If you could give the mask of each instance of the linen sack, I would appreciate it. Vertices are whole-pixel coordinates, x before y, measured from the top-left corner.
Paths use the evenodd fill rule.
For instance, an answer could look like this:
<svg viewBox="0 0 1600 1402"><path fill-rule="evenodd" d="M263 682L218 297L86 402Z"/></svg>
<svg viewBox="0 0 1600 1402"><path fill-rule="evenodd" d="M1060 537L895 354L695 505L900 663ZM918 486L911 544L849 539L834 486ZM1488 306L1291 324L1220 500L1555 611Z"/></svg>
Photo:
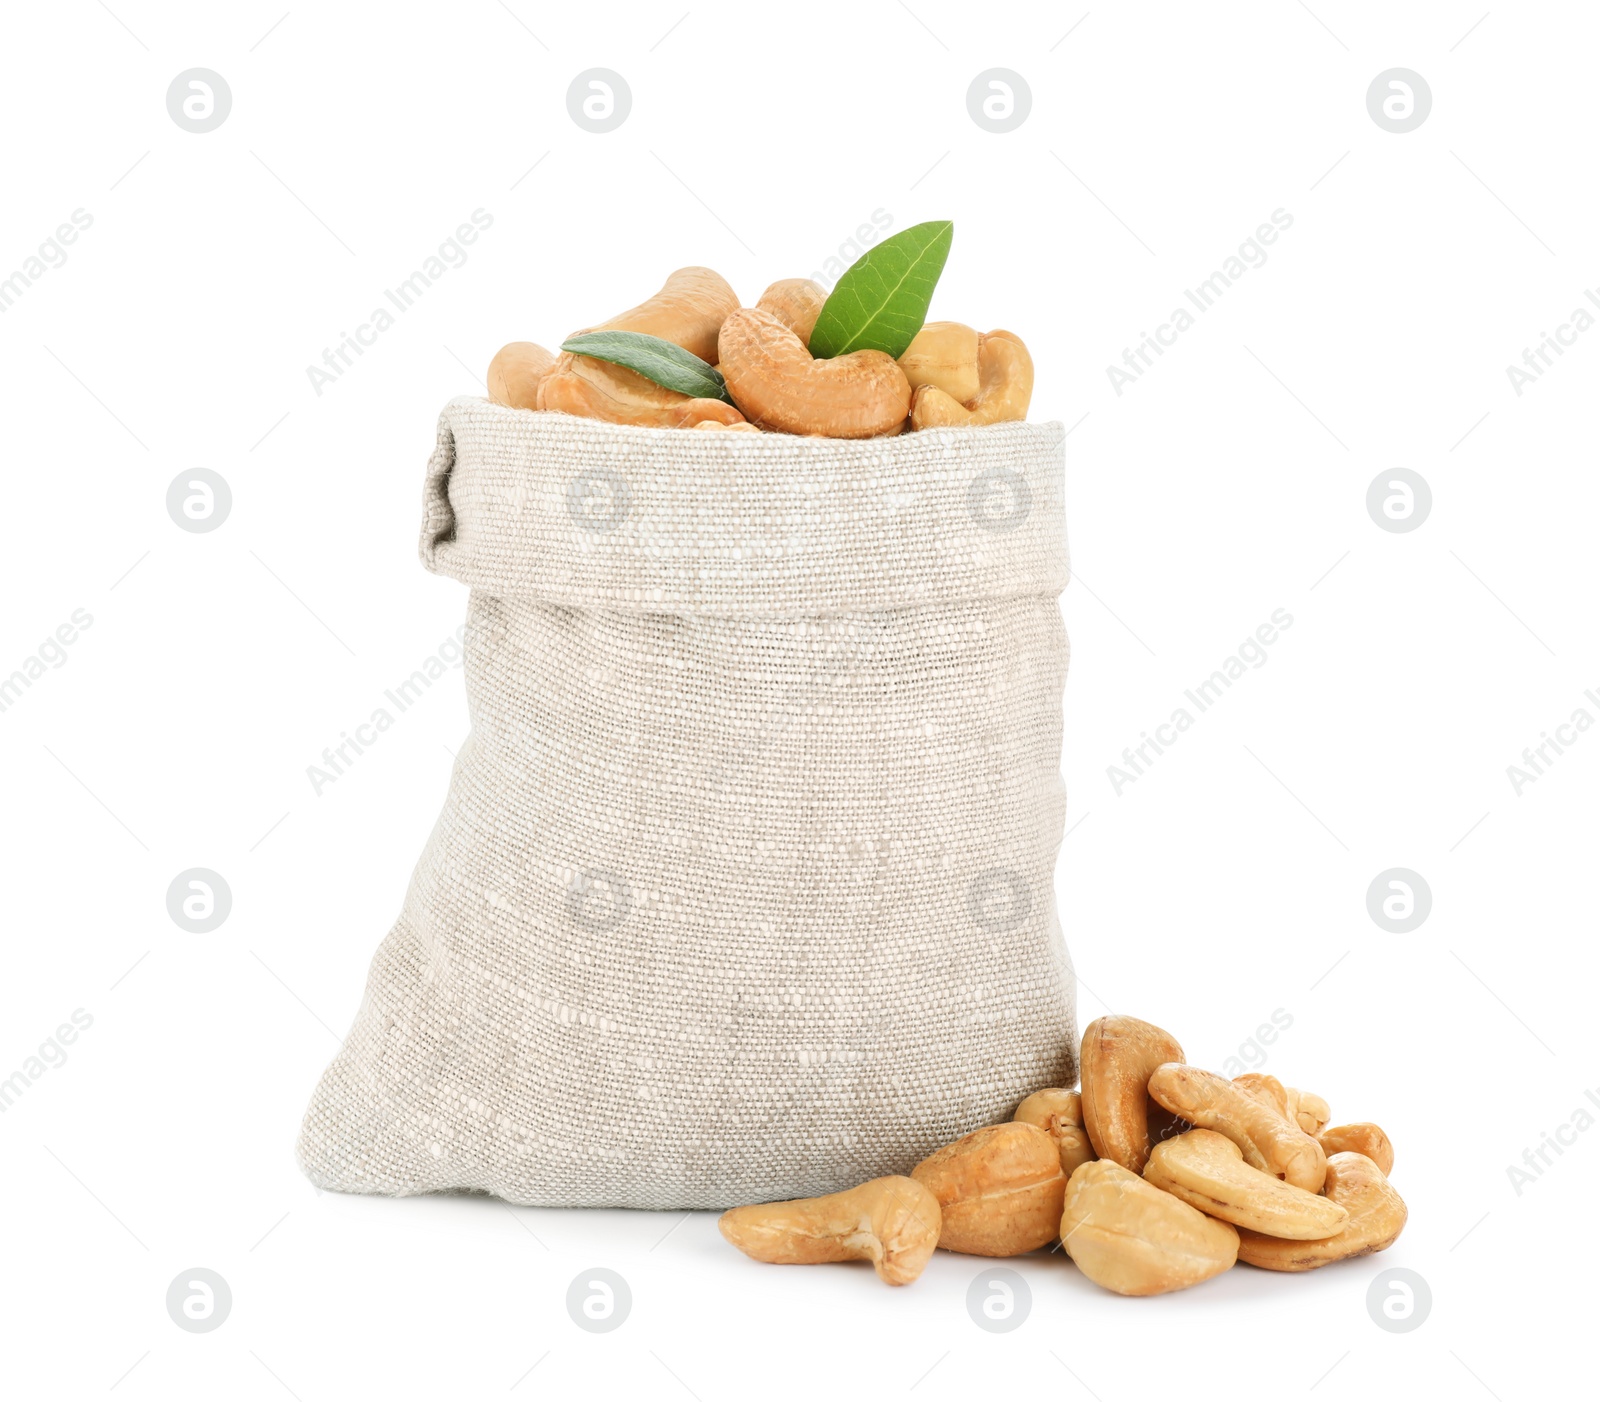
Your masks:
<svg viewBox="0 0 1600 1402"><path fill-rule="evenodd" d="M862 441L628 427L462 398L445 408L427 473L421 555L427 568L470 585L464 668L473 725L397 922L377 951L354 1027L314 1093L298 1146L305 1172L322 1188L393 1195L468 1188L527 1205L705 1209L827 1192L909 1168L938 1145L1009 1115L1034 1088L1076 1085L1074 987L1051 888L1065 810L1059 760L1067 644L1056 599L1066 583L1061 425L1014 423Z"/></svg>

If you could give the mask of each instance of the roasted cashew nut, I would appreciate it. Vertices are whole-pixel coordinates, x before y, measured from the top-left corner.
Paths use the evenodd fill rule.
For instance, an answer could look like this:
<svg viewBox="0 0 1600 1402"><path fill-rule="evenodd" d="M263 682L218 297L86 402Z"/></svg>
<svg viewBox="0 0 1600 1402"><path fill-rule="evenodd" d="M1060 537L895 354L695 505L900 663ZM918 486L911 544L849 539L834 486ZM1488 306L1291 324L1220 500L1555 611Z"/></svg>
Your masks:
<svg viewBox="0 0 1600 1402"><path fill-rule="evenodd" d="M1278 1079L1268 1074L1257 1072L1249 1072L1233 1078L1233 1084L1267 1104L1286 1120L1291 1118L1288 1102L1288 1092Z"/></svg>
<svg viewBox="0 0 1600 1402"><path fill-rule="evenodd" d="M1213 1217L1278 1238L1312 1240L1328 1237L1342 1229L1349 1215L1337 1203L1289 1184L1245 1163L1240 1148L1225 1136L1207 1129L1194 1129L1154 1146L1143 1176L1147 1181Z"/></svg>
<svg viewBox="0 0 1600 1402"><path fill-rule="evenodd" d="M709 363L715 363L720 328L725 318L739 306L739 297L725 279L711 269L694 265L674 270L659 291L639 305L584 331L625 330L651 335L677 344Z"/></svg>
<svg viewBox="0 0 1600 1402"><path fill-rule="evenodd" d="M1245 1163L1312 1193L1322 1191L1327 1159L1319 1143L1282 1116L1270 1102L1222 1077L1192 1066L1173 1063L1158 1067L1149 1078L1148 1093L1158 1103L1190 1124L1223 1133L1241 1149Z"/></svg>
<svg viewBox="0 0 1600 1402"><path fill-rule="evenodd" d="M571 353L563 353L539 385L538 408L624 424L661 427L692 427L709 420L732 426L744 420L737 408L721 400L690 397L657 385L630 369Z"/></svg>
<svg viewBox="0 0 1600 1402"><path fill-rule="evenodd" d="M1084 1126L1096 1154L1136 1174L1142 1172L1150 1151L1150 1102L1147 1089L1151 1074L1164 1063L1182 1061L1184 1052L1173 1037L1163 1029L1129 1016L1111 1015L1096 1019L1085 1031L1081 1047L1082 1109Z"/></svg>
<svg viewBox="0 0 1600 1402"><path fill-rule="evenodd" d="M1361 1154L1373 1161L1386 1177L1393 1172L1394 1148L1387 1134L1376 1124L1369 1122L1357 1122L1324 1129L1317 1138L1330 1159L1336 1154L1350 1152Z"/></svg>
<svg viewBox="0 0 1600 1402"><path fill-rule="evenodd" d="M733 406L714 399L696 399L660 386L634 371L594 358L563 352L539 384L537 408L634 425L685 427L710 419L730 425L744 418ZM629 330L666 339L709 361L715 361L718 334L726 316L738 306L738 298L726 281L709 268L689 267L673 272L661 290L645 302L589 330Z"/></svg>
<svg viewBox="0 0 1600 1402"><path fill-rule="evenodd" d="M818 317L827 297L825 290L812 279L792 278L776 281L766 289L756 303L756 308L773 316L794 332L801 342L808 345Z"/></svg>
<svg viewBox="0 0 1600 1402"><path fill-rule="evenodd" d="M1283 1117L1309 1135L1316 1137L1327 1124L1331 1112L1327 1102L1320 1096L1283 1085L1277 1078L1263 1073L1249 1072L1233 1078L1233 1084L1270 1104Z"/></svg>
<svg viewBox="0 0 1600 1402"><path fill-rule="evenodd" d="M1326 1196L1349 1214L1341 1231L1321 1240L1299 1241L1287 1240L1247 1230L1240 1231L1239 1259L1262 1268L1290 1272L1309 1270L1336 1261L1384 1250L1398 1238L1407 1220L1407 1207L1375 1162L1358 1153L1340 1151L1327 1160Z"/></svg>
<svg viewBox="0 0 1600 1402"><path fill-rule="evenodd" d="M539 345L529 342L512 342L502 347L492 359L486 377L489 398L491 402L513 408L536 409L539 385L555 364L555 355Z"/></svg>
<svg viewBox="0 0 1600 1402"><path fill-rule="evenodd" d="M936 1151L913 1168L912 1177L930 1191L939 1202L941 1216L940 1247L965 1254L999 1257L1023 1254L1049 1244L1056 1238L1066 1183L1057 1148L1048 1134L1032 1124L1014 1122L980 1129Z"/></svg>
<svg viewBox="0 0 1600 1402"><path fill-rule="evenodd" d="M800 337L773 314L754 308L734 311L723 324L719 341L720 368L731 396L748 420L763 428L796 434L848 438L865 438L899 433L908 414L911 392L903 370L883 351L863 350L828 359L815 360Z"/></svg>
<svg viewBox="0 0 1600 1402"><path fill-rule="evenodd" d="M1234 1265L1239 1249L1239 1234L1232 1225L1214 1219L1111 1162L1104 1159L1078 1167L1068 1184L1059 1230L1065 1250L1089 1279L1109 1290L1128 1296L1148 1296L1185 1288L1216 1276Z"/></svg>
<svg viewBox="0 0 1600 1402"><path fill-rule="evenodd" d="M1013 1117L1015 1121L1034 1125L1048 1134L1056 1143L1063 1173L1069 1177L1081 1164L1093 1160L1096 1156L1083 1125L1080 1092L1052 1088L1035 1092L1020 1103Z"/></svg>
<svg viewBox="0 0 1600 1402"><path fill-rule="evenodd" d="M957 322L926 322L898 361L914 391L926 385L936 387L962 406L977 400L980 389L979 360L981 337L972 327Z"/></svg>
<svg viewBox="0 0 1600 1402"><path fill-rule="evenodd" d="M753 1259L776 1264L817 1264L870 1259L879 1277L891 1285L907 1284L918 1277L936 1248L940 1233L940 1210L937 1200L920 1184L905 1176L890 1176L869 1181L851 1189L820 1197L736 1208L724 1213L717 1224L724 1238Z"/></svg>
<svg viewBox="0 0 1600 1402"><path fill-rule="evenodd" d="M1331 1110L1327 1101L1318 1095L1291 1087L1286 1087L1289 1117L1306 1133L1315 1137L1326 1127L1331 1116Z"/></svg>
<svg viewBox="0 0 1600 1402"><path fill-rule="evenodd" d="M911 408L912 428L979 426L1000 422L1025 419L1033 387L1034 369L1031 357L1021 339L1008 332L996 329L980 339L978 354L979 390L970 401L962 402L930 382L917 389Z"/></svg>

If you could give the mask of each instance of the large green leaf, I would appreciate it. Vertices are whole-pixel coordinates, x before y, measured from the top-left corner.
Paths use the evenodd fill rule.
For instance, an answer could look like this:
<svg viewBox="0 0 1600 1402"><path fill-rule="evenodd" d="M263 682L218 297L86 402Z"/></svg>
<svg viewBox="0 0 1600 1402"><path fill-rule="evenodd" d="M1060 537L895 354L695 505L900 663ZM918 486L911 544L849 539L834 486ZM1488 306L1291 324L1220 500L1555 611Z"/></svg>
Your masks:
<svg viewBox="0 0 1600 1402"><path fill-rule="evenodd" d="M915 225L871 248L845 272L825 302L814 327L808 347L815 358L830 358L863 349L877 349L899 359L924 324L931 298L952 244L953 222L935 221Z"/></svg>
<svg viewBox="0 0 1600 1402"><path fill-rule="evenodd" d="M692 397L718 399L730 402L722 375L711 365L681 346L661 338L642 333L620 330L603 330L574 336L562 344L561 350L609 362L637 372L661 386Z"/></svg>

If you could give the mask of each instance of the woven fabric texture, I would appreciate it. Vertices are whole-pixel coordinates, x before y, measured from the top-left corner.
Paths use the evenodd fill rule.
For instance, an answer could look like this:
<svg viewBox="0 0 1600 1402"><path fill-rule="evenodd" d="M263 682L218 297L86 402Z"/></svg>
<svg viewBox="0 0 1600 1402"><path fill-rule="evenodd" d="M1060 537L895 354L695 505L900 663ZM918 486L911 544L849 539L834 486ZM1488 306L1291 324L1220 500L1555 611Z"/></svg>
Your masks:
<svg viewBox="0 0 1600 1402"><path fill-rule="evenodd" d="M1076 1083L1073 981L1051 890L1065 807L1059 764L1067 645L1056 600L1067 579L1061 426L1017 423L857 442L615 425L458 399L446 407L427 473L421 551L427 567L470 585L465 668L473 726L398 920L377 951L354 1027L315 1091L297 1146L306 1173L322 1188L393 1195L471 1188L530 1205L707 1208L827 1192L910 1167L938 1145L1009 1114L1032 1089Z"/></svg>

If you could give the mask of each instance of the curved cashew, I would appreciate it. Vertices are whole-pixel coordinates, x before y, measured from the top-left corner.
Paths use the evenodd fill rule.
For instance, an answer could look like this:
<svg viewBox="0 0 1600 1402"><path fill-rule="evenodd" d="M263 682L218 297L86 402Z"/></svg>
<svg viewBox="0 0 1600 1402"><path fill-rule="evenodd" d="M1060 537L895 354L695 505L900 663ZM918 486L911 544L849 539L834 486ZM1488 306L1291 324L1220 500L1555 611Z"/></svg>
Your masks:
<svg viewBox="0 0 1600 1402"><path fill-rule="evenodd" d="M1052 1088L1035 1092L1020 1103L1013 1117L1016 1121L1035 1125L1046 1132L1056 1143L1063 1173L1069 1176L1082 1164L1096 1158L1083 1124L1080 1092Z"/></svg>
<svg viewBox="0 0 1600 1402"><path fill-rule="evenodd" d="M779 1264L815 1264L870 1259L879 1277L892 1286L915 1281L936 1248L941 1230L939 1202L920 1184L902 1175L878 1178L845 1191L814 1198L736 1208L724 1213L717 1226L731 1244L756 1260Z"/></svg>
<svg viewBox="0 0 1600 1402"><path fill-rule="evenodd" d="M1331 1110L1327 1101L1320 1096L1291 1087L1286 1087L1289 1117L1306 1133L1315 1137L1326 1127L1331 1116Z"/></svg>
<svg viewBox="0 0 1600 1402"><path fill-rule="evenodd" d="M745 421L725 423L715 419L707 418L694 423L692 427L697 430L718 430L760 432L756 426ZM706 402L697 400L689 402L696 404Z"/></svg>
<svg viewBox="0 0 1600 1402"><path fill-rule="evenodd" d="M1344 1227L1335 1234L1319 1240L1295 1241L1265 1235L1247 1229L1240 1232L1239 1259L1261 1268L1290 1272L1304 1271L1337 1261L1384 1250L1398 1238L1407 1220L1407 1207L1375 1162L1356 1152L1338 1152L1328 1160L1326 1196L1349 1213Z"/></svg>
<svg viewBox="0 0 1600 1402"><path fill-rule="evenodd" d="M749 420L764 428L796 434L848 438L866 438L900 432L909 409L911 390L902 369L883 351L865 350L816 361L798 335L773 314L757 309L739 309L725 319L719 340L720 367L731 396Z"/></svg>
<svg viewBox="0 0 1600 1402"><path fill-rule="evenodd" d="M631 370L588 357L563 352L539 385L537 408L624 424L663 427L692 427L708 419L729 425L743 422L743 416L736 407L720 400L690 397L657 385Z"/></svg>
<svg viewBox="0 0 1600 1402"><path fill-rule="evenodd" d="M1276 1078L1263 1073L1249 1072L1233 1078L1233 1084L1273 1107L1280 1115L1309 1135L1316 1137L1328 1123L1331 1112L1327 1102L1323 1098L1312 1093L1285 1086Z"/></svg>
<svg viewBox="0 0 1600 1402"><path fill-rule="evenodd" d="M766 289L756 303L757 309L772 315L794 332L803 344L807 344L827 295L823 288L812 279L794 278L776 281Z"/></svg>
<svg viewBox="0 0 1600 1402"><path fill-rule="evenodd" d="M1034 375L1032 358L1021 340L1010 332L995 330L980 339L978 351L979 388L974 398L966 402L959 401L933 383L924 384L916 391L911 414L913 428L973 426L1025 419L1032 392Z"/></svg>
<svg viewBox="0 0 1600 1402"><path fill-rule="evenodd" d="M1287 1120L1292 1118L1289 1108L1287 1090L1277 1078L1263 1073L1249 1072L1233 1078L1233 1084L1274 1108L1279 1115Z"/></svg>
<svg viewBox="0 0 1600 1402"><path fill-rule="evenodd" d="M980 390L979 357L981 337L972 327L953 322L926 322L898 361L914 390L931 384L964 406L977 399Z"/></svg>
<svg viewBox="0 0 1600 1402"><path fill-rule="evenodd" d="M1305 1191L1244 1163L1239 1147L1225 1136L1206 1129L1194 1129L1155 1146L1143 1174L1147 1181L1216 1218L1278 1238L1313 1240L1336 1234L1348 1220L1346 1210L1327 1198Z"/></svg>
<svg viewBox="0 0 1600 1402"><path fill-rule="evenodd" d="M719 331L724 319L739 306L739 298L727 281L710 268L690 266L673 271L661 289L646 301L588 330L628 330L655 336L678 344L709 363L715 363Z"/></svg>
<svg viewBox="0 0 1600 1402"><path fill-rule="evenodd" d="M912 1177L930 1191L939 1202L941 1217L939 1245L947 1250L992 1257L1014 1256L1038 1249L1056 1239L1067 1182L1055 1143L1047 1133L1032 1124L1014 1122L980 1129L935 1152L912 1169Z"/></svg>
<svg viewBox="0 0 1600 1402"><path fill-rule="evenodd" d="M1234 1086L1247 1091L1263 1104L1268 1104L1292 1125L1297 1125L1315 1140L1323 1131L1333 1111L1328 1110L1328 1102L1306 1090L1299 1090L1259 1071L1247 1071L1242 1076L1234 1076Z"/></svg>
<svg viewBox="0 0 1600 1402"><path fill-rule="evenodd" d="M1148 1094L1159 1104L1190 1124L1222 1133L1240 1147L1245 1163L1312 1193L1322 1191L1327 1160L1320 1144L1278 1113L1272 1104L1226 1079L1192 1066L1173 1063L1158 1067L1149 1077Z"/></svg>
<svg viewBox="0 0 1600 1402"><path fill-rule="evenodd" d="M1161 1294L1203 1282L1233 1267L1239 1251L1239 1234L1232 1225L1214 1219L1114 1163L1102 1160L1085 1164L1075 1171L1068 1185L1059 1229L1065 1250L1089 1279L1116 1293L1135 1297Z"/></svg>
<svg viewBox="0 0 1600 1402"><path fill-rule="evenodd" d="M1058 1088L1047 1088L1032 1093L1019 1104L1013 1117L1015 1121L1032 1124L1046 1130L1051 1119L1060 1119L1068 1123L1082 1125L1082 1105L1080 1092Z"/></svg>
<svg viewBox="0 0 1600 1402"><path fill-rule="evenodd" d="M1150 1105L1147 1088L1152 1073L1164 1063L1183 1060L1183 1050L1172 1036L1160 1028L1131 1017L1112 1015L1095 1020L1085 1031L1081 1047L1082 1107L1084 1127L1097 1155L1137 1174L1142 1172L1150 1151Z"/></svg>
<svg viewBox="0 0 1600 1402"><path fill-rule="evenodd" d="M1393 1145L1386 1133L1378 1126L1370 1122L1358 1122L1350 1124L1327 1128L1317 1137L1328 1157L1345 1152L1356 1152L1373 1161L1386 1177L1392 1172L1395 1157Z"/></svg>
<svg viewBox="0 0 1600 1402"><path fill-rule="evenodd" d="M489 398L491 402L505 406L532 410L536 408L539 384L555 364L555 356L543 347L530 342L512 342L502 347L491 361L486 377Z"/></svg>
<svg viewBox="0 0 1600 1402"><path fill-rule="evenodd" d="M691 426L709 418L728 424L742 422L743 416L731 406L716 400L694 399L663 387L622 366L563 352L539 385L537 408L628 424L670 427ZM709 268L689 267L672 272L662 289L647 301L589 330L628 330L656 336L679 345L708 361L715 360L718 334L727 314L738 307L738 298L726 281Z"/></svg>

